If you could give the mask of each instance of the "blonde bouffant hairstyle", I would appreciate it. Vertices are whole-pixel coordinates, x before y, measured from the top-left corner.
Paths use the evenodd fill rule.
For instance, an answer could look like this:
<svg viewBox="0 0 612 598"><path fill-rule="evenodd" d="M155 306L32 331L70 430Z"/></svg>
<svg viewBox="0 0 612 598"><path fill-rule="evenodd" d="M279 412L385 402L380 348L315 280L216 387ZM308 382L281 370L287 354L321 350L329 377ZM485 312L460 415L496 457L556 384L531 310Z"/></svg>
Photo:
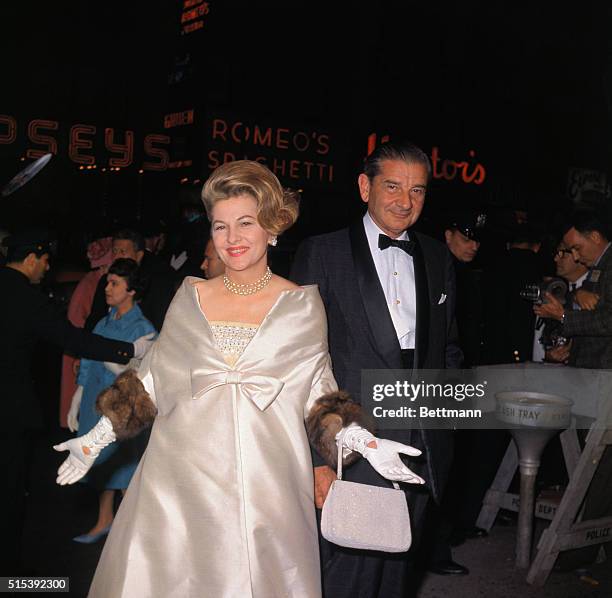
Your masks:
<svg viewBox="0 0 612 598"><path fill-rule="evenodd" d="M273 235L280 235L296 222L299 212L299 194L293 190L283 189L277 177L265 166L257 162L248 160L241 160L226 163L216 168L204 185L201 196L208 218L212 222L212 211L215 204L220 201L245 194L254 198L257 203L257 220L264 230Z"/></svg>

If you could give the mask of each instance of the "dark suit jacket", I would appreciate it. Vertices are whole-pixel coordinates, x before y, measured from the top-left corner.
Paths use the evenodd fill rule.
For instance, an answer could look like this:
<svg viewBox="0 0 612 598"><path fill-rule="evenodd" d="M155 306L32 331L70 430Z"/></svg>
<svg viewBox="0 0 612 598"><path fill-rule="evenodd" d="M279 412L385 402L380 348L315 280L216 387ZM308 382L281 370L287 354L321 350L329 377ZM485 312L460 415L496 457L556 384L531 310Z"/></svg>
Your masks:
<svg viewBox="0 0 612 598"><path fill-rule="evenodd" d="M300 284L317 284L327 311L329 344L334 374L340 388L347 390L359 403L361 386L361 369L402 369L401 350L370 251L362 220L347 229L307 239L299 248L293 265L291 279ZM447 363L457 368L462 358L457 343L454 315L455 286L452 259L445 246L431 238L418 233L411 233L411 238L418 242L414 258L417 302L417 322L415 356L415 366L419 368L443 369ZM435 497L439 498L446 479L452 455L452 441L448 432L437 430L421 430L422 442L427 453L428 465L425 476ZM406 442L408 431L380 431L379 436ZM442 294L446 295L446 302L438 304Z"/></svg>
<svg viewBox="0 0 612 598"><path fill-rule="evenodd" d="M42 339L60 346L79 356L97 360L127 363L133 355L133 344L107 339L75 327L52 305L36 286L31 284L25 275L11 268L0 268L0 339L0 407L5 422L15 428L38 427L41 422L40 408L35 398L30 372L32 352L37 341Z"/></svg>
<svg viewBox="0 0 612 598"><path fill-rule="evenodd" d="M150 252L146 251L140 265L140 271L146 282L146 287L142 295L139 305L144 315L153 325L157 331L161 331L166 312L174 296L180 281L175 271ZM106 303L105 290L107 282L107 277L103 276L98 283L92 304L92 308L85 324L86 330L92 330L99 321L107 315L109 307Z"/></svg>
<svg viewBox="0 0 612 598"><path fill-rule="evenodd" d="M598 294L600 298L595 310L567 311L564 324L561 330L561 335L572 339L569 363L576 367L606 369L612 368L612 246L607 249L598 265L592 269L581 288Z"/></svg>
<svg viewBox="0 0 612 598"><path fill-rule="evenodd" d="M532 303L522 298L520 294L527 284L538 283L543 279L544 273L540 257L531 250L525 249L511 248L485 270L483 278L484 312L485 323L484 332L483 362L489 364L524 362L532 359L535 318Z"/></svg>

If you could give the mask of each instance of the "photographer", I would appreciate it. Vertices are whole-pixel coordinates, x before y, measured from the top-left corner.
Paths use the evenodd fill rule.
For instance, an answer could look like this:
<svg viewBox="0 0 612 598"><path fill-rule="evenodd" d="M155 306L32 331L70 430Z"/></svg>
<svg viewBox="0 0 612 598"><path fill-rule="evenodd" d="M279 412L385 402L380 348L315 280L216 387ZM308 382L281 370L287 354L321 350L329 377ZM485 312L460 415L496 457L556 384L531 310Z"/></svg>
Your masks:
<svg viewBox="0 0 612 598"><path fill-rule="evenodd" d="M612 255L609 229L600 214L590 211L578 211L572 219L571 226L563 236L563 241L572 254L573 259L590 269L580 290L575 293L575 302L578 309L572 309L573 306L564 306L555 298L549 295L546 303L534 306L534 311L538 317L555 319L561 323L560 334L572 340L568 363L576 367L595 368L612 368Z"/></svg>
<svg viewBox="0 0 612 598"><path fill-rule="evenodd" d="M551 295L547 303L533 307L537 316L555 319L561 323L560 333L572 341L567 360L569 365L583 368L612 369L612 257L610 224L603 219L602 211L580 210L575 213L571 220L571 226L564 235L563 241L576 261L589 268L588 274L581 288L576 292L575 301L578 309L571 309L569 305L564 306ZM601 457L584 504L583 520L590 520L612 515L612 447L608 446ZM600 548L596 545L564 553L557 564L564 569L576 569L594 561Z"/></svg>
<svg viewBox="0 0 612 598"><path fill-rule="evenodd" d="M571 345L560 333L561 323L553 319L538 317L534 338L533 361L547 361L563 363L567 362ZM577 307L576 291L581 287L588 274L588 270L584 264L575 261L571 251L562 240L558 245L554 257L555 266L557 275L567 281L569 294L564 305Z"/></svg>

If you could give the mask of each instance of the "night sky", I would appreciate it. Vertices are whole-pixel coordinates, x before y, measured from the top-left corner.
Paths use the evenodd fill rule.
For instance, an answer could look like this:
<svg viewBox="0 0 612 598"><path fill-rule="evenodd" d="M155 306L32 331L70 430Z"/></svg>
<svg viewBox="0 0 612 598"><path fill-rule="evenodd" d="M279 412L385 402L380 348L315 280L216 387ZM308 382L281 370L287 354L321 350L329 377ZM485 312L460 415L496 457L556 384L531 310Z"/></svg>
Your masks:
<svg viewBox="0 0 612 598"><path fill-rule="evenodd" d="M354 182L371 133L412 140L428 152L436 146L442 158L486 167L486 180L480 185L434 179L428 201L429 212L451 205L510 205L548 211L563 202L570 168L578 167L608 172L611 155L610 94L612 79L609 7L603 2L586 1L565 10L550 2L520 8L516 3L473 0L461 3L387 2L365 4L330 2L239 2L210 0L201 30L180 36L182 2L135 2L3 3L3 80L0 114L11 116L17 124L16 141L0 145L0 184L4 184L32 159L21 160L28 148L39 148L27 138L27 124L35 118L57 121L58 153L43 172L23 189L0 201L0 228L14 227L30 217L63 225L112 214L171 213L180 201L194 198L211 165L210 151L228 151L237 157L257 157L258 149L247 142L223 144L221 139L211 140L211 122L215 119L267 129L280 136L279 147L266 149L267 164L276 156L286 161L282 183L303 189L304 218L301 231L335 229L360 208ZM192 160L191 166L140 174L145 136L152 133L170 136L169 161ZM96 126L93 146L97 171L82 172L67 153L70 128L78 122ZM116 173L102 172L111 156L104 146L104 128L114 128L120 140L126 130L134 131L134 159L130 167ZM305 162L317 160L314 143L323 136L327 147L325 181L305 177ZM194 109L194 123L164 130L164 114ZM281 145L298 134L303 143L308 135L313 145L305 152ZM290 160L299 160L296 177L289 176Z"/></svg>

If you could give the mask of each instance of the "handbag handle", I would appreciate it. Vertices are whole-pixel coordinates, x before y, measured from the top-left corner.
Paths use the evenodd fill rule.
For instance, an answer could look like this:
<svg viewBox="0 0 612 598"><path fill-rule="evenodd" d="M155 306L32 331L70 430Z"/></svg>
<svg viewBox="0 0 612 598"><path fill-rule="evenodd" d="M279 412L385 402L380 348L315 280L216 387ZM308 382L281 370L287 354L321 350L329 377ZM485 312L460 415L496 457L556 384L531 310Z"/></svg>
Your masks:
<svg viewBox="0 0 612 598"><path fill-rule="evenodd" d="M342 449L344 436L346 432L346 428L341 431L337 441L338 450L337 469L336 473L338 480L342 480L342 469L343 453ZM398 483L394 481L392 481L393 486L395 490L400 490Z"/></svg>

